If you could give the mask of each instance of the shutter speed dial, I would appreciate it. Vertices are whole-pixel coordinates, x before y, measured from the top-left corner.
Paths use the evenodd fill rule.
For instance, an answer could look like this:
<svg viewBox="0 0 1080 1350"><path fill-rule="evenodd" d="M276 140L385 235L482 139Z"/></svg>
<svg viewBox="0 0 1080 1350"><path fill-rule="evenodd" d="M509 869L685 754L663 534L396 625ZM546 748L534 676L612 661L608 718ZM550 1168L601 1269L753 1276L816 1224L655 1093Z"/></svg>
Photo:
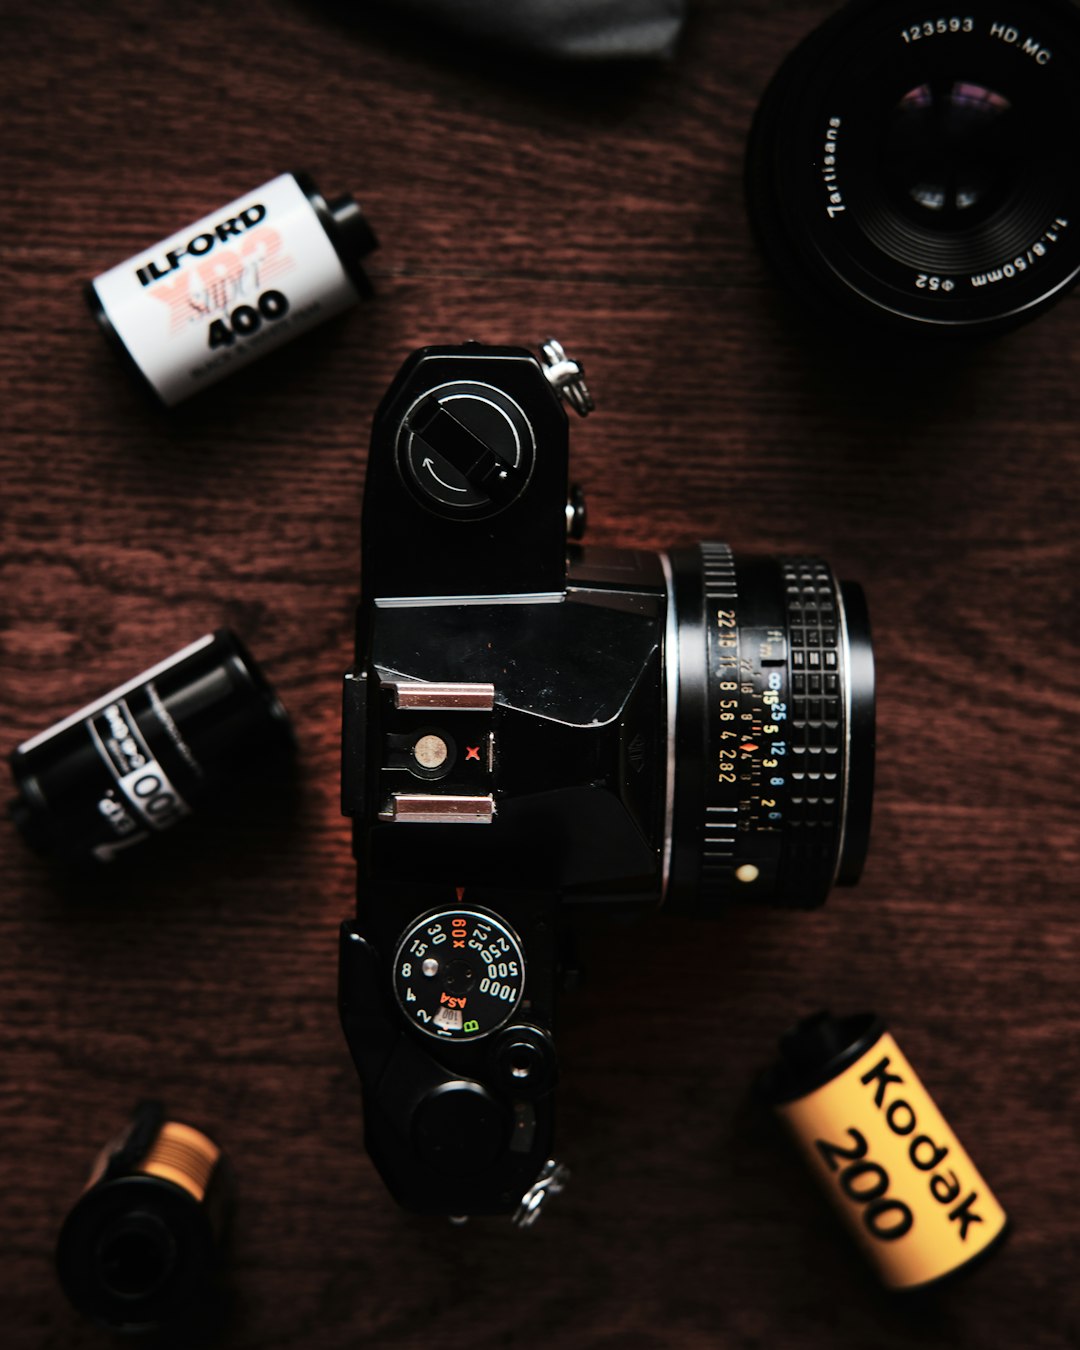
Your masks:
<svg viewBox="0 0 1080 1350"><path fill-rule="evenodd" d="M493 914L464 909L436 911L417 921L403 936L394 961L394 991L400 1007L409 1022L425 1033L440 1040L463 1041L479 1039L502 1026L519 1007L523 991L525 965L520 943L512 930Z"/></svg>
<svg viewBox="0 0 1080 1350"><path fill-rule="evenodd" d="M397 461L402 477L425 506L441 515L466 518L490 516L510 505L527 487L535 459L535 437L531 423L518 403L499 388L476 381L453 381L430 390L414 402L403 417L397 436Z"/></svg>

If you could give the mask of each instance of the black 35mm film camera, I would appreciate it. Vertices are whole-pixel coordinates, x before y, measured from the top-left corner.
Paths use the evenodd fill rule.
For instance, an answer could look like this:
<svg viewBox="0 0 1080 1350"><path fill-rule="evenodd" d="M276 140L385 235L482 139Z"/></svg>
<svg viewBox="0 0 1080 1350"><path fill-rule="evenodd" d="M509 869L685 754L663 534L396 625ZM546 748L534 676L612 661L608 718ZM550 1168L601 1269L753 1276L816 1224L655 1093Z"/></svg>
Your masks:
<svg viewBox="0 0 1080 1350"><path fill-rule="evenodd" d="M343 810L353 817L359 916L341 928L340 1018L363 1085L367 1149L395 1198L411 1210L455 1216L512 1212L528 1223L562 1176L551 1160L557 1066L553 1032L565 937L577 911L666 909L710 918L736 901L810 907L822 904L832 883L857 880L868 842L873 772L875 678L863 592L817 559L742 556L715 542L658 553L583 548L584 500L568 490L568 401L581 413L592 407L579 369L553 340L541 352L473 344L422 349L407 359L376 414L363 512L363 571L355 667L344 677Z"/></svg>

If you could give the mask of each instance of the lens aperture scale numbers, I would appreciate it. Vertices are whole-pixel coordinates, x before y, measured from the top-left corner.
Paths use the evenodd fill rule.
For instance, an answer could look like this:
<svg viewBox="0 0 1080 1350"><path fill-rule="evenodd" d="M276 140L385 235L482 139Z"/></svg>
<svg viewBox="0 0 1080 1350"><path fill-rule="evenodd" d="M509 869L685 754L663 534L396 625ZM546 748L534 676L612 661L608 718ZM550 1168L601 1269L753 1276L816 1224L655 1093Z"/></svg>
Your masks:
<svg viewBox="0 0 1080 1350"><path fill-rule="evenodd" d="M396 998L407 1020L423 1032L438 1039L458 1041L480 1039L504 1024L519 1006L523 993L525 965L521 944L511 928L494 915L466 909L437 911L420 919L404 934L395 957L393 978Z"/></svg>
<svg viewBox="0 0 1080 1350"><path fill-rule="evenodd" d="M789 706L787 644L785 633L779 628L739 628L734 609L716 609L714 636L718 697L717 716L718 754L716 781L722 791L727 787L737 806L727 811L735 830L730 836L730 851L726 861L712 840L708 860L711 871L724 862L739 882L773 881L777 864L788 796L786 764L788 749L784 732Z"/></svg>
<svg viewBox="0 0 1080 1350"><path fill-rule="evenodd" d="M742 633L738 673L741 694L746 701L741 717L742 727L735 731L740 770L738 779L741 789L739 830L782 831L785 817L787 778L786 758L788 753L785 726L789 713L787 638L779 629L751 630Z"/></svg>

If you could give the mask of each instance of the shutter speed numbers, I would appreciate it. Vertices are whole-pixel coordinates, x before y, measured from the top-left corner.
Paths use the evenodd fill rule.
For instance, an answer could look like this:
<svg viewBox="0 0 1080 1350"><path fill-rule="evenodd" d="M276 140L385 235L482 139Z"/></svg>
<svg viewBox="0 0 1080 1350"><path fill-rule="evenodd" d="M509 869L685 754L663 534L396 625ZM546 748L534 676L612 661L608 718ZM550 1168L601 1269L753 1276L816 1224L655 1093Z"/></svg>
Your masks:
<svg viewBox="0 0 1080 1350"><path fill-rule="evenodd" d="M510 928L494 915L470 910L437 911L417 921L404 935L394 961L393 987L400 1006L409 1021L427 1034L439 1039L459 1041L477 1039L497 1029L511 1016L520 1003L523 989L524 961L520 943Z"/></svg>

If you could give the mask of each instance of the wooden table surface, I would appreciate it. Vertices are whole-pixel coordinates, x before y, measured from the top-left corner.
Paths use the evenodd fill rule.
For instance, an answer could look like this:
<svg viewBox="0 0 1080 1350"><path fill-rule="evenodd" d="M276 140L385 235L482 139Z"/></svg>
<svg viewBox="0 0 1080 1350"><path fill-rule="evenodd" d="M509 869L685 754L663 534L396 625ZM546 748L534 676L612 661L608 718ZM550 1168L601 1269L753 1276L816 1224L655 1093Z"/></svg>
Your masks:
<svg viewBox="0 0 1080 1350"><path fill-rule="evenodd" d="M1077 959L1076 562L1079 296L965 359L895 362L867 344L857 358L797 321L757 255L744 217L740 160L755 102L782 56L830 7L826 0L719 0L694 7L675 63L638 72L530 70L517 60L356 17L362 6L256 0L243 4L3 5L0 410L3 514L0 718L6 748L213 627L230 624L248 640L292 712L301 748L295 796L236 825L192 824L186 842L119 874L70 875L33 855L3 820L0 919L0 1339L6 1347L88 1348L106 1341L62 1300L51 1267L54 1237L98 1150L141 1096L155 1094L226 1147L239 1179L227 1347L733 1347L1055 1347L1080 1344ZM819 551L869 593L879 675L878 786L865 879L816 913L742 912L711 929L663 916L586 935L587 982L562 1007L559 1156L574 1169L572 1186L529 1234L490 1219L458 1229L397 1210L362 1152L359 1092L335 1013L336 924L351 912L355 876L338 801L339 696L358 585L359 513L370 415L406 353L432 340L532 343L552 332L585 363L599 411L572 429L573 474L588 487L593 542L656 548L711 536L754 551ZM750 1085L786 1024L820 1005L882 1013L1014 1220L1012 1240L981 1271L927 1303L896 1302L880 1291L799 1162L754 1103ZM95 331L79 292L85 280L283 170L304 167L328 194L356 191L383 241L371 264L377 298L225 385L199 414L170 423L145 405Z"/></svg>

